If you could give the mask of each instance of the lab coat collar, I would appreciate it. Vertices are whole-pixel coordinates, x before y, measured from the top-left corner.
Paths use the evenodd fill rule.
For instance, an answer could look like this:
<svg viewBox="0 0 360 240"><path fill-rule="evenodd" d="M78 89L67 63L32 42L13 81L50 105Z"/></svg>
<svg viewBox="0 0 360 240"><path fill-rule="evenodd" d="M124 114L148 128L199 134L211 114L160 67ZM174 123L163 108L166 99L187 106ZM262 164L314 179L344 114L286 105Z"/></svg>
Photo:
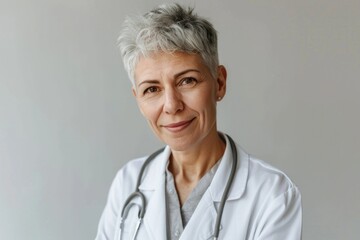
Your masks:
<svg viewBox="0 0 360 240"><path fill-rule="evenodd" d="M226 148L218 169L216 172L212 182L209 188L213 201L220 202L230 174L230 170L232 166L233 160L232 151L228 137L224 133L223 135L226 142ZM240 146L236 144L237 152L237 169L235 177L231 186L229 194L227 200L232 200L239 199L245 191L248 175L248 170L249 156Z"/></svg>
<svg viewBox="0 0 360 240"><path fill-rule="evenodd" d="M156 190L165 183L165 169L171 153L171 150L169 146L166 146L163 152L162 152L154 159L153 160L145 170L143 179L139 187L140 191L147 191Z"/></svg>

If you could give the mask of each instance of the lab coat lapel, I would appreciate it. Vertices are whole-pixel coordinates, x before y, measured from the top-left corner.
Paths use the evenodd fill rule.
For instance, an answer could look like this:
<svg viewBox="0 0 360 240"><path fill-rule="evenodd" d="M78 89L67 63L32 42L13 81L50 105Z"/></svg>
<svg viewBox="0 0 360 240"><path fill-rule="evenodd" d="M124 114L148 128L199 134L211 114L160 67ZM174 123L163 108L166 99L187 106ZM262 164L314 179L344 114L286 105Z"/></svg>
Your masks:
<svg viewBox="0 0 360 240"><path fill-rule="evenodd" d="M159 240L166 240L166 210L165 195L165 191L164 180L162 183L158 185L158 188L153 192L150 200L148 204L147 203L147 208L146 213L144 217L144 224L150 238L148 239Z"/></svg>
<svg viewBox="0 0 360 240"><path fill-rule="evenodd" d="M220 202L228 180L233 162L233 158L232 149L231 150L229 139L225 136L226 142L226 148L218 169L215 174L212 182L209 187L210 192L212 199L216 202ZM230 191L228 196L227 201L232 200L239 199L244 192L246 187L248 176L248 170L249 156L240 146L236 144L237 156L237 165L236 174L231 185Z"/></svg>
<svg viewBox="0 0 360 240"><path fill-rule="evenodd" d="M200 239L198 240L206 239L210 239L214 234L214 229L217 213L214 203L209 191L206 191L198 205L196 209L185 228L179 240L187 240Z"/></svg>
<svg viewBox="0 0 360 240"><path fill-rule="evenodd" d="M145 195L147 200L145 216L144 217L144 226L148 235L148 239L155 240L166 240L166 211L165 188L165 169L170 153L169 147L166 147L163 153L159 155L155 160L154 158L154 164L150 165L146 175L141 185L140 184L140 189Z"/></svg>

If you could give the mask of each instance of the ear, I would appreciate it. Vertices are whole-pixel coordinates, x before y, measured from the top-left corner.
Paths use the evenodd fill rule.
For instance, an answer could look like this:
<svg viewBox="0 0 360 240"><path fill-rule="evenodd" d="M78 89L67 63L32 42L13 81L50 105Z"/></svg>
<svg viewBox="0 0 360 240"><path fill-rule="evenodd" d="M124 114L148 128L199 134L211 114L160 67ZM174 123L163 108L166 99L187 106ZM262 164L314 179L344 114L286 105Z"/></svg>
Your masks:
<svg viewBox="0 0 360 240"><path fill-rule="evenodd" d="M138 96L137 95L135 87L132 87L132 92L134 97Z"/></svg>
<svg viewBox="0 0 360 240"><path fill-rule="evenodd" d="M223 65L219 65L218 68L217 85L217 95L216 95L219 100L220 100L225 96L226 92L226 85L227 73L226 69Z"/></svg>

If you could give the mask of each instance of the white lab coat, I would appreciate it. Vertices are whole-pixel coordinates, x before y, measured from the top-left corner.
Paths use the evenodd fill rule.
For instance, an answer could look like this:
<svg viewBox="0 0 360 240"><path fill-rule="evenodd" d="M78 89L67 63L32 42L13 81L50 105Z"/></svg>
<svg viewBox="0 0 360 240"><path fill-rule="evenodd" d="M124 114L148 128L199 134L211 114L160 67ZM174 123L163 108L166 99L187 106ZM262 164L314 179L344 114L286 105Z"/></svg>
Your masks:
<svg viewBox="0 0 360 240"><path fill-rule="evenodd" d="M302 220L301 197L298 189L284 173L264 162L249 155L237 145L238 159L238 166L235 178L226 202L222 218L219 239L228 240L301 240ZM170 148L166 147L164 151L153 160L146 169L140 188L146 197L147 205L143 222L137 235L137 240L167 240L166 228L165 173L165 169L170 153ZM232 155L229 140L226 138L226 148L221 162L210 186L204 194L181 236L179 240L193 240L212 239L217 213L217 208L221 199L229 174L232 162ZM124 201L134 190L139 171L146 158L141 158L129 162L120 170L114 180L110 190L107 203L100 220L96 240L111 240L118 239L119 229L119 218ZM122 239L130 240L136 225L138 208L134 206L130 211L125 223Z"/></svg>

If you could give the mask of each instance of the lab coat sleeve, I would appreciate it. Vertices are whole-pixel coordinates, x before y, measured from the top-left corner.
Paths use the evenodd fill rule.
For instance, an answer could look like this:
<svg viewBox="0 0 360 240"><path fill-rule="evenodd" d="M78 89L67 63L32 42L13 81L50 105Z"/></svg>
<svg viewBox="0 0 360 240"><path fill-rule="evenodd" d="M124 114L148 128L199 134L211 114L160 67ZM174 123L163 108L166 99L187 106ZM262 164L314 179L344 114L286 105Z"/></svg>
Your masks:
<svg viewBox="0 0 360 240"><path fill-rule="evenodd" d="M275 198L270 200L271 202L263 206L267 206L262 212L261 222L259 222L256 240L301 240L302 226L302 215L301 196L299 191L296 186L291 186L286 192Z"/></svg>
<svg viewBox="0 0 360 240"><path fill-rule="evenodd" d="M104 209L99 222L97 234L95 240L112 240L114 239L114 235L118 213L119 205L119 190L121 185L120 184L120 172L119 172L112 183L111 187L109 191L107 202Z"/></svg>

